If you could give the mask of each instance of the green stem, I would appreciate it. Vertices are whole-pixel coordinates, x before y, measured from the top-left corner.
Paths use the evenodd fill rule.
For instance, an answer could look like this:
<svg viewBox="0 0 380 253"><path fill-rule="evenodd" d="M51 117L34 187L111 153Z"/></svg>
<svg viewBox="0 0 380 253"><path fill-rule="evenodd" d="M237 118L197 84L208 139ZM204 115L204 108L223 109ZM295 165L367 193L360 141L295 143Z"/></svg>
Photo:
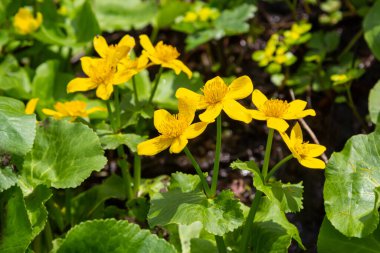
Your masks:
<svg viewBox="0 0 380 253"><path fill-rule="evenodd" d="M115 122L115 127L116 131L119 131L120 127L121 127L120 124L121 109L120 108L119 88L116 84L114 87L114 102L115 112L114 116Z"/></svg>
<svg viewBox="0 0 380 253"><path fill-rule="evenodd" d="M248 252L248 243L255 215L259 206L263 194L261 191L257 191L256 193L249 212L248 216L243 229L243 233L241 242L239 252L244 253Z"/></svg>
<svg viewBox="0 0 380 253"><path fill-rule="evenodd" d="M265 179L266 183L274 174L282 165L288 161L293 158L293 155L291 154L289 155L284 158L273 167L268 174Z"/></svg>
<svg viewBox="0 0 380 253"><path fill-rule="evenodd" d="M49 220L47 220L44 231L44 233L46 244L46 248L47 252L51 252L50 251L53 247L52 243L53 239L52 231L51 228Z"/></svg>
<svg viewBox="0 0 380 253"><path fill-rule="evenodd" d="M138 96L136 83L135 76L132 77L133 91L134 89L135 104L137 105L139 102Z"/></svg>
<svg viewBox="0 0 380 253"><path fill-rule="evenodd" d="M159 29L155 24L153 27L152 33L150 37L151 42L154 43L156 40L158 35Z"/></svg>
<svg viewBox="0 0 380 253"><path fill-rule="evenodd" d="M213 168L213 174L211 188L211 193L210 191L211 196L214 196L216 192L218 180L219 170L220 160L221 148L222 122L221 117L221 113L217 118L217 130L216 143L215 156Z"/></svg>
<svg viewBox="0 0 380 253"><path fill-rule="evenodd" d="M126 194L128 199L132 199L133 198L132 189L131 182L132 184L131 174L130 176L129 167L130 167L126 160L126 156L122 145L117 148L117 152L120 160L119 159L118 165L120 166L122 174L122 179L123 177L126 187Z"/></svg>
<svg viewBox="0 0 380 253"><path fill-rule="evenodd" d="M267 139L266 148L265 153L263 166L262 171L262 175L264 179L268 176L267 175L269 165L271 150L273 138L274 133L274 129L270 128L269 127L269 131Z"/></svg>
<svg viewBox="0 0 380 253"><path fill-rule="evenodd" d="M71 202L73 195L72 189L68 188L67 188L65 192L65 206L66 210L65 215L66 213L65 217L68 223L71 227L73 225L72 222L71 206Z"/></svg>
<svg viewBox="0 0 380 253"><path fill-rule="evenodd" d="M111 127L114 132L116 132L114 121L113 113L112 112L111 105L109 100L106 100L107 109L108 113L108 117Z"/></svg>
<svg viewBox="0 0 380 253"><path fill-rule="evenodd" d="M136 152L134 155L134 192L136 197L138 197L139 188L141 179L141 161L140 157Z"/></svg>
<svg viewBox="0 0 380 253"><path fill-rule="evenodd" d="M225 245L224 240L222 236L219 236L215 235L215 239L217 244L218 252L221 253L227 253L227 250Z"/></svg>
<svg viewBox="0 0 380 253"><path fill-rule="evenodd" d="M192 155L190 151L186 146L184 150L184 151L186 155L190 160L192 164L200 178L203 188L205 192L208 197L210 196L210 189L205 177L203 173L195 159Z"/></svg>
<svg viewBox="0 0 380 253"><path fill-rule="evenodd" d="M155 93L157 89L160 78L163 71L163 69L164 68L160 67L159 71L156 76L155 78L155 82L150 96L149 99L148 103L151 103L155 94Z"/></svg>
<svg viewBox="0 0 380 253"><path fill-rule="evenodd" d="M368 128L364 121L360 115L354 102L353 99L351 91L351 83L348 85L346 85L346 89L348 100L348 104L351 109L352 110L354 115L358 120L367 132L368 132Z"/></svg>
<svg viewBox="0 0 380 253"><path fill-rule="evenodd" d="M363 31L362 29L360 30L355 34L347 45L342 51L343 52L339 54L338 59L340 58L350 50L356 43L361 37L363 35Z"/></svg>

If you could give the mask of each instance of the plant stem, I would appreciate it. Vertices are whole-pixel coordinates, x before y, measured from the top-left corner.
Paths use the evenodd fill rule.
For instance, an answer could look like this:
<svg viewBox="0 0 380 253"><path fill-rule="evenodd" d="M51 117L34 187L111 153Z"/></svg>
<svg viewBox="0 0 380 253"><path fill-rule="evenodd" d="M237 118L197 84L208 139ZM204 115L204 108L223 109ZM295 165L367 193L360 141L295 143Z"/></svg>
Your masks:
<svg viewBox="0 0 380 253"><path fill-rule="evenodd" d="M273 177L273 175L282 165L288 161L293 158L293 155L291 154L289 155L284 158L273 167L268 174L265 179L266 183L270 178L272 175Z"/></svg>
<svg viewBox="0 0 380 253"><path fill-rule="evenodd" d="M112 130L115 132L116 132L114 121L114 119L111 107L110 102L109 100L106 100L107 109L108 113L108 118L110 122Z"/></svg>
<svg viewBox="0 0 380 253"><path fill-rule="evenodd" d="M363 29L360 29L352 38L345 48L343 49L341 54L339 54L338 59L340 58L350 50L356 43L361 37L363 34Z"/></svg>
<svg viewBox="0 0 380 253"><path fill-rule="evenodd" d="M205 192L208 197L210 196L210 189L205 177L203 173L195 159L192 155L190 151L186 146L184 149L184 151L186 155L190 160L192 164L200 178L203 188Z"/></svg>
<svg viewBox="0 0 380 253"><path fill-rule="evenodd" d="M256 193L249 212L248 216L243 229L243 233L241 242L239 252L244 253L248 252L248 243L255 215L261 201L261 198L263 194L261 191L257 191Z"/></svg>
<svg viewBox="0 0 380 253"><path fill-rule="evenodd" d="M163 69L164 68L160 67L159 71L156 76L155 78L155 82L150 96L148 102L149 103L153 102L152 101L158 86L159 81L162 73Z"/></svg>
<svg viewBox="0 0 380 253"><path fill-rule="evenodd" d="M119 88L116 84L114 87L114 102L115 112L114 116L115 122L115 128L117 132L120 130L120 119L121 113L119 97Z"/></svg>
<svg viewBox="0 0 380 253"><path fill-rule="evenodd" d="M132 184L131 176L129 172L129 167L130 167L126 160L126 156L122 145L117 148L117 152L120 160L119 159L118 165L120 166L122 174L122 179L123 177L126 187L126 194L128 199L132 199L133 198L132 189L131 182Z"/></svg>
<svg viewBox="0 0 380 253"><path fill-rule="evenodd" d="M215 156L213 168L213 174L211 188L211 193L210 191L211 196L215 196L217 187L219 171L220 159L221 150L222 126L221 113L217 118L217 130L216 143Z"/></svg>
<svg viewBox="0 0 380 253"><path fill-rule="evenodd" d="M156 40L158 35L159 29L155 24L153 27L152 33L150 37L151 42L154 43Z"/></svg>
<svg viewBox="0 0 380 253"><path fill-rule="evenodd" d="M139 188L141 179L141 161L140 157L136 152L134 155L134 192L136 197L138 197Z"/></svg>
<svg viewBox="0 0 380 253"><path fill-rule="evenodd" d="M268 176L267 175L269 164L270 157L272 144L274 132L274 129L270 128L269 127L269 131L267 139L266 148L265 153L263 166L262 171L262 175L264 179Z"/></svg>
<svg viewBox="0 0 380 253"><path fill-rule="evenodd" d="M135 76L132 77L133 91L134 89L135 104L137 105L139 101L138 96L136 83Z"/></svg>
<svg viewBox="0 0 380 253"><path fill-rule="evenodd" d="M347 85L346 84L346 89L348 100L348 104L351 109L352 110L354 115L360 123L364 128L366 132L368 132L368 128L364 121L360 115L354 102L353 99L351 91L351 84Z"/></svg>
<svg viewBox="0 0 380 253"><path fill-rule="evenodd" d="M51 252L50 251L53 247L52 243L53 241L53 236L49 220L47 220L44 231L44 235L46 243L46 248L47 252Z"/></svg>
<svg viewBox="0 0 380 253"><path fill-rule="evenodd" d="M218 252L221 253L227 253L226 247L224 241L224 240L222 236L219 236L215 235L215 239L217 244Z"/></svg>

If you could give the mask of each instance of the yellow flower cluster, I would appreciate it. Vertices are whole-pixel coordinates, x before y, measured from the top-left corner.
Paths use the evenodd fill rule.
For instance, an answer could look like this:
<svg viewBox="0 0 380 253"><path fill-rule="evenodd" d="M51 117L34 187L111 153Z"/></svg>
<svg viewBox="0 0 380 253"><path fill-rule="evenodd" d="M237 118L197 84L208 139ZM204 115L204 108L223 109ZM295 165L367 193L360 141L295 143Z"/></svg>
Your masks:
<svg viewBox="0 0 380 253"><path fill-rule="evenodd" d="M286 120L294 120L317 115L313 109L305 109L307 102L300 100L295 100L289 103L287 101L276 99L268 99L263 93L258 90L253 90L253 85L251 79L247 76L243 76L236 79L228 86L221 77L216 77L206 82L204 86L201 90L202 94L194 92L185 88L178 89L176 93L179 102L179 114L173 115L164 110L159 110L154 113L154 123L155 127L161 135L148 141L143 142L138 145L138 155L154 155L170 147L170 153L179 153L186 147L188 140L197 137L204 131L208 124L214 122L216 117L223 111L232 119L246 123L250 123L253 119L267 121L267 126L278 131L281 135L295 158L304 166L310 168L325 168L324 162L314 157L321 155L325 151L325 147L315 144L304 143L300 126L296 124L291 133L290 137L285 133L289 126ZM252 101L257 109L247 109L236 101L247 97L252 93ZM199 115L201 122L192 124L196 110L206 110Z"/></svg>
<svg viewBox="0 0 380 253"><path fill-rule="evenodd" d="M187 12L183 18L183 20L181 21L188 23L192 23L198 20L205 22L210 20L214 20L219 17L220 13L218 10L218 9L206 7L203 7L198 10L192 11Z"/></svg>
<svg viewBox="0 0 380 253"><path fill-rule="evenodd" d="M55 110L48 109L46 108L42 109L42 111L45 115L52 116L56 119L68 118L69 117L71 121L74 121L77 117L81 117L85 118L89 116L89 114L91 114L98 111L106 111L106 109L102 107L93 107L89 109L86 109L87 105L85 102L81 101L70 101L68 102L57 102L54 106Z"/></svg>
<svg viewBox="0 0 380 253"><path fill-rule="evenodd" d="M43 18L41 13L39 11L36 16L36 17L33 16L33 12L29 8L23 7L18 10L18 11L14 17L13 21L13 25L17 33L21 34L22 35L26 35L32 33L37 30L40 26Z"/></svg>
<svg viewBox="0 0 380 253"><path fill-rule="evenodd" d="M113 92L113 85L117 85L126 82L142 70L153 65L160 65L165 68L169 68L174 70L177 75L182 71L187 74L190 79L193 73L181 61L177 59L180 55L175 47L165 44L161 41L154 47L146 35L140 35L140 43L143 48L141 56L132 60L130 53L135 45L135 39L129 35L125 35L117 45L108 45L104 37L100 36L96 36L93 41L94 47L100 58L82 57L81 62L83 72L89 77L83 78L77 77L68 83L67 90L68 93L96 89L96 96L104 100L108 100Z"/></svg>

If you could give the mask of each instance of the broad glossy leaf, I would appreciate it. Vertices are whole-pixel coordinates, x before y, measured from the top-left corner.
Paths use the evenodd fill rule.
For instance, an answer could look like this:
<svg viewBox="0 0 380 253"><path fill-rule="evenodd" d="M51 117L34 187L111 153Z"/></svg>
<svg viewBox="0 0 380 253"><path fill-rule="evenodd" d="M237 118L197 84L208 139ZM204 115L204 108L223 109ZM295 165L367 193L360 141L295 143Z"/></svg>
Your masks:
<svg viewBox="0 0 380 253"><path fill-rule="evenodd" d="M268 253L287 252L293 238L303 250L304 248L297 229L293 224L289 222L277 202L272 201L265 197L264 197L261 202L257 213L256 214L253 226L252 235L252 240L253 252L258 253Z"/></svg>
<svg viewBox="0 0 380 253"><path fill-rule="evenodd" d="M196 190L201 190L200 185L201 182L199 176L197 175L186 174L181 172L177 172L172 174L171 175L170 189L180 188L182 192L190 192Z"/></svg>
<svg viewBox="0 0 380 253"><path fill-rule="evenodd" d="M0 153L7 153L22 156L26 154L32 147L35 135L36 127L36 115L28 115L24 114L24 104L20 101L16 100L12 98L4 97L0 97L0 122L2 122L0 125Z"/></svg>
<svg viewBox="0 0 380 253"><path fill-rule="evenodd" d="M102 145L103 149L116 149L121 145L126 145L132 152L136 152L138 144L146 139L145 137L135 134L125 134L120 133L116 134L106 135L100 137L100 141Z"/></svg>
<svg viewBox="0 0 380 253"><path fill-rule="evenodd" d="M180 237L182 253L190 253L191 247L191 239L195 238L199 238L201 232L203 227L202 223L198 221L188 225L178 225L179 239Z"/></svg>
<svg viewBox="0 0 380 253"><path fill-rule="evenodd" d="M379 61L380 57L380 2L376 1L367 14L364 18L363 23L364 37L368 45L372 52Z"/></svg>
<svg viewBox="0 0 380 253"><path fill-rule="evenodd" d="M368 236L364 238L349 238L345 236L335 229L328 219L325 217L319 232L317 248L319 253L328 253L332 252L332 248L334 253L348 253L346 252L355 253L375 253L380 252L380 228L378 227L373 233Z"/></svg>
<svg viewBox="0 0 380 253"><path fill-rule="evenodd" d="M371 120L374 124L379 124L380 122L380 82L379 80L371 90L369 96L369 105L368 103L369 108L369 112Z"/></svg>
<svg viewBox="0 0 380 253"><path fill-rule="evenodd" d="M53 252L61 253L92 252L134 253L156 253L160 252L171 253L175 253L176 251L173 246L164 240L159 238L155 235L151 234L149 230L141 230L138 225L129 223L126 221L117 221L113 219L108 219L106 220L97 220L84 222L76 226L69 231L59 245Z"/></svg>
<svg viewBox="0 0 380 253"><path fill-rule="evenodd" d="M230 164L230 167L233 169L237 169L250 171L251 173L258 174L260 173L260 170L258 166L255 161L251 160L250 161L246 161L244 162L238 159Z"/></svg>
<svg viewBox="0 0 380 253"><path fill-rule="evenodd" d="M99 25L89 0L86 0L79 8L77 11L75 16L72 22L72 26L74 27L76 39L77 43L85 43L93 40L94 36L95 36L101 32Z"/></svg>
<svg viewBox="0 0 380 253"><path fill-rule="evenodd" d="M234 35L246 32L249 30L249 24L245 22L254 16L257 9L254 5L243 4L230 10L226 10L222 12L218 19L215 20L215 28L225 31L225 35Z"/></svg>
<svg viewBox="0 0 380 253"><path fill-rule="evenodd" d="M32 230L30 221L29 221L27 212L21 189L15 186L1 193L0 194L0 202L2 209L0 216L1 231L0 236L0 252L7 253L14 253L25 252L25 251L32 239Z"/></svg>
<svg viewBox="0 0 380 253"><path fill-rule="evenodd" d="M28 153L25 159L22 171L23 181L30 185L44 184L56 188L69 188L79 186L94 171L100 171L106 163L106 159L103 154L99 139L95 133L89 127L79 123L72 123L65 121L47 120L37 128L37 133L34 145L32 151Z"/></svg>
<svg viewBox="0 0 380 253"><path fill-rule="evenodd" d="M164 28L171 25L174 22L175 18L181 15L187 11L189 9L190 5L189 3L177 0L168 0L162 2L153 23L153 25L157 27L158 28Z"/></svg>
<svg viewBox="0 0 380 253"><path fill-rule="evenodd" d="M380 172L379 168L380 160L380 135L377 131L368 135L356 135L349 139L341 152L333 153L327 165L325 172L326 179L324 187L324 194L326 215L336 229L348 237L364 237L372 233L378 225L379 221L379 204L376 200L375 189L380 186Z"/></svg>
<svg viewBox="0 0 380 253"><path fill-rule="evenodd" d="M244 218L238 202L230 191L223 191L216 199L207 199L203 192L197 191L183 192L178 188L165 193L159 193L153 196L148 216L148 221L151 227L158 225L176 224L189 225L197 221L200 221L207 232L217 235L222 235L233 230L242 225Z"/></svg>
<svg viewBox="0 0 380 253"><path fill-rule="evenodd" d="M7 167L1 168L0 166L0 193L5 190L6 190L16 184L18 180L18 176L13 172L11 167Z"/></svg>
<svg viewBox="0 0 380 253"><path fill-rule="evenodd" d="M94 5L95 13L100 25L101 29L108 32L112 32L118 30L128 31L132 29L140 29L144 27L150 23L153 19L157 12L157 2L153 0L141 1L143 0L130 0L126 1L112 0L105 1L101 0L95 0Z"/></svg>

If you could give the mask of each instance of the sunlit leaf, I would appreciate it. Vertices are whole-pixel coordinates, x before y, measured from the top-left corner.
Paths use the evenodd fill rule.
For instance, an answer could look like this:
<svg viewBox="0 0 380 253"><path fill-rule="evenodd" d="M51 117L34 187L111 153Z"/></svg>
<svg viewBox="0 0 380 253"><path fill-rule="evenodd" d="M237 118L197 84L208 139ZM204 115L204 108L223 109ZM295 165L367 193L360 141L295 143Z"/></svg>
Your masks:
<svg viewBox="0 0 380 253"><path fill-rule="evenodd" d="M364 37L370 49L377 59L380 59L380 2L376 1L372 7L364 18L363 23Z"/></svg>
<svg viewBox="0 0 380 253"><path fill-rule="evenodd" d="M380 82L379 80L371 90L369 96L369 102L368 107L371 120L373 123L379 125L380 121Z"/></svg>

